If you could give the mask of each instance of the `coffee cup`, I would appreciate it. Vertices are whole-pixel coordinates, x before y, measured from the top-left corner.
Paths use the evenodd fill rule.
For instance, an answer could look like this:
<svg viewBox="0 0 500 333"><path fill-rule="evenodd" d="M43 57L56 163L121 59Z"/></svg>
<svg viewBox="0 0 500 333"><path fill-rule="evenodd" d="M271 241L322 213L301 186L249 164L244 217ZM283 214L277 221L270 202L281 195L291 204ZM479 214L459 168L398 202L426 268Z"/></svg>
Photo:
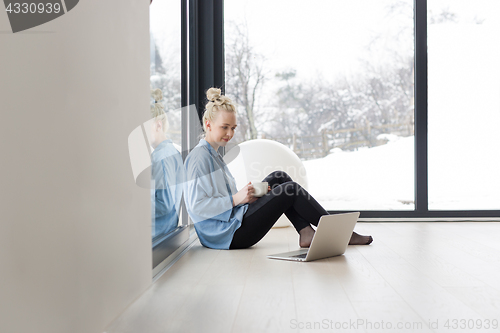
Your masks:
<svg viewBox="0 0 500 333"><path fill-rule="evenodd" d="M254 197L261 197L266 194L267 194L268 190L268 182L252 182L252 186L254 187Z"/></svg>

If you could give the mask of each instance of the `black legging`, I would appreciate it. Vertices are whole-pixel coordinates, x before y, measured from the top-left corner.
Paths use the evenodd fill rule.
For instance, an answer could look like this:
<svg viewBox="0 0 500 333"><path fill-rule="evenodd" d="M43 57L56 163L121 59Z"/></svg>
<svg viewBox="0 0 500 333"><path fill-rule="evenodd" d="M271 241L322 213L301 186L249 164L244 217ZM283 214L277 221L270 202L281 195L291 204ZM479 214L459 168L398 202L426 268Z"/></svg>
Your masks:
<svg viewBox="0 0 500 333"><path fill-rule="evenodd" d="M268 182L271 189L267 194L250 204L246 213L244 214L241 226L236 231L230 245L230 249L238 249L247 248L255 244L263 238L283 213L287 216L294 226L297 232L311 224L317 226L321 216L329 214L305 189L291 179L289 175L283 171L275 171L268 175L262 182Z"/></svg>

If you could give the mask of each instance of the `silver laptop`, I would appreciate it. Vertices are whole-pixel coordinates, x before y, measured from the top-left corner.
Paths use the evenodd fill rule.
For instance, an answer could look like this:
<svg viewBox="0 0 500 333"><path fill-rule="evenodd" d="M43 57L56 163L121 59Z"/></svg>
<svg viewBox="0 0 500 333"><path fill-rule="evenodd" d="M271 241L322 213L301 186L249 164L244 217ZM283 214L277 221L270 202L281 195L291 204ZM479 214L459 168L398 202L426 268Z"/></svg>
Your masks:
<svg viewBox="0 0 500 333"><path fill-rule="evenodd" d="M271 255L266 256L269 258L274 259L302 261L311 261L341 255L345 252L360 213L354 212L352 213L330 215L325 215L321 217L310 247L296 251Z"/></svg>

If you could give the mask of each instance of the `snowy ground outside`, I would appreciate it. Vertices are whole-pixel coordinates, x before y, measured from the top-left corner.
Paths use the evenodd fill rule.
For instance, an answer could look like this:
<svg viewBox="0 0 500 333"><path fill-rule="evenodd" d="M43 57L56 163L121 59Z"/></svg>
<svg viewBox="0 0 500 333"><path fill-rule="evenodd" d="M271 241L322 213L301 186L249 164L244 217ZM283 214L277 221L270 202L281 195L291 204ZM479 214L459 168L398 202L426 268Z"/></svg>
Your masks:
<svg viewBox="0 0 500 333"><path fill-rule="evenodd" d="M351 152L338 151L323 158L303 162L307 172L309 186L308 190L326 210L414 210L413 146L414 142L413 137L399 139L382 146Z"/></svg>
<svg viewBox="0 0 500 333"><path fill-rule="evenodd" d="M386 145L352 152L336 152L324 158L303 162L307 172L310 193L328 210L414 210L414 137L394 139ZM483 163L476 159L462 159L460 163L451 167L446 161L440 162L444 158L439 150L430 150L429 160L430 164L429 195L429 208L437 210L469 210L482 209L487 210L500 209L500 173L498 172L500 160L495 163Z"/></svg>

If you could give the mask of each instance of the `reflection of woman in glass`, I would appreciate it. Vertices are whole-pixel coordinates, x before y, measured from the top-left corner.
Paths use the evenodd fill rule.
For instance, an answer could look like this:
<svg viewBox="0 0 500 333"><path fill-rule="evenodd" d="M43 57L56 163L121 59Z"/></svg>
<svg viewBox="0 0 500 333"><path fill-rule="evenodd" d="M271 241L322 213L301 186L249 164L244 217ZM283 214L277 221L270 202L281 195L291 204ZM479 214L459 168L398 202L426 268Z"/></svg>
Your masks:
<svg viewBox="0 0 500 333"><path fill-rule="evenodd" d="M179 152L174 146L171 140L166 138L166 133L168 129L168 123L166 115L162 105L160 101L164 98L160 89L157 89L151 92L155 102L151 109L153 119L151 127L151 145L154 149L151 155L152 167L152 215L154 219L153 237L161 234L165 234L173 230L177 227L179 218L182 190L185 174L182 158Z"/></svg>
<svg viewBox="0 0 500 333"><path fill-rule="evenodd" d="M237 192L235 181L217 150L220 145L224 147L233 136L236 126L236 110L230 99L220 95L220 89L211 88L207 92L208 101L203 118L205 136L187 157L185 163L187 180L185 188L185 198L187 210L193 222L201 243L207 247L218 249L236 249L249 247L261 240L283 213L288 217L299 234L299 246L309 248L315 231L310 224L317 226L321 216L329 214L309 193L282 171L276 171L268 175L263 181L269 183L269 192L261 198L253 197L254 189L250 182ZM348 244L368 244L372 242L372 236L362 236L354 232Z"/></svg>

